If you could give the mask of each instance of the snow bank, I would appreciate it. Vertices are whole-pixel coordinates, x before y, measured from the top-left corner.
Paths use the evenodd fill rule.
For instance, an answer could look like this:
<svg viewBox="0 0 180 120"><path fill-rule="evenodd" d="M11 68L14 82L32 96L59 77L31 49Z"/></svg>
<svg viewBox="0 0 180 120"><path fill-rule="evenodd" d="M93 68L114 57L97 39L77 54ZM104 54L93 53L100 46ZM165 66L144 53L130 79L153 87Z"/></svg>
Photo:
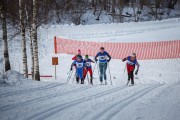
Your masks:
<svg viewBox="0 0 180 120"><path fill-rule="evenodd" d="M29 80L23 76L24 75L18 72L13 70L10 70L0 76L0 84L15 85L22 84L25 80Z"/></svg>

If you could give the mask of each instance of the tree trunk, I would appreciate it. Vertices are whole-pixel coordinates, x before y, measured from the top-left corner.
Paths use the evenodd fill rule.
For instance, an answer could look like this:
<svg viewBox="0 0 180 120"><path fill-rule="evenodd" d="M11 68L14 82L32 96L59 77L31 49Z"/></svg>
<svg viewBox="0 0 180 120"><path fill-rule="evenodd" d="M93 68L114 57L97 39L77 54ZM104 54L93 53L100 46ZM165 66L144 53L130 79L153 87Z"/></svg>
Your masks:
<svg viewBox="0 0 180 120"><path fill-rule="evenodd" d="M94 10L93 15L95 15L97 10L98 2L98 0L95 0L94 6Z"/></svg>
<svg viewBox="0 0 180 120"><path fill-rule="evenodd" d="M94 9L95 5L95 0L92 0L92 6Z"/></svg>
<svg viewBox="0 0 180 120"><path fill-rule="evenodd" d="M40 81L40 78L39 65L38 51L38 47L37 32L37 20L36 22L37 18L37 0L33 0L33 11L32 26L32 34L33 44L33 48L34 52L33 50L34 54L33 52L34 56L34 78L35 80Z"/></svg>
<svg viewBox="0 0 180 120"><path fill-rule="evenodd" d="M112 0L112 13L115 13L115 10L116 0Z"/></svg>
<svg viewBox="0 0 180 120"><path fill-rule="evenodd" d="M103 0L103 4L104 10L107 10L107 0Z"/></svg>
<svg viewBox="0 0 180 120"><path fill-rule="evenodd" d="M60 17L60 11L58 3L56 2L55 4L56 10L55 10L57 18L56 16L56 22L59 23L61 22ZM48 10L48 12L49 12L49 11Z"/></svg>
<svg viewBox="0 0 180 120"><path fill-rule="evenodd" d="M32 30L31 21L32 23L30 16L30 10L29 12L26 5L25 9L26 7L26 18L27 24L27 28L29 32L30 40L30 44L31 58L31 70L32 80L34 80L34 61L33 48L33 43L32 34Z"/></svg>
<svg viewBox="0 0 180 120"><path fill-rule="evenodd" d="M124 5L124 0L119 0L119 14L120 18L118 19L120 19L120 23L123 23L123 15L122 17Z"/></svg>
<svg viewBox="0 0 180 120"><path fill-rule="evenodd" d="M31 40L30 44L31 54L31 59L32 63L31 68L32 80L34 80L34 59L33 50L34 52L33 47L33 42L32 35L32 31L30 29L30 42Z"/></svg>
<svg viewBox="0 0 180 120"><path fill-rule="evenodd" d="M11 68L9 58L8 45L7 36L7 32L6 19L7 5L6 0L1 0L0 3L0 11L2 22L2 27L3 35L4 49L4 68L5 72L9 70L11 70Z"/></svg>
<svg viewBox="0 0 180 120"><path fill-rule="evenodd" d="M24 16L25 18L25 12L23 0L19 0L19 9L20 23L21 31L22 41L21 45L22 49L22 53L23 67L23 71L24 77L28 78L28 67L27 60L26 45L25 30L25 25L24 20L25 22Z"/></svg>

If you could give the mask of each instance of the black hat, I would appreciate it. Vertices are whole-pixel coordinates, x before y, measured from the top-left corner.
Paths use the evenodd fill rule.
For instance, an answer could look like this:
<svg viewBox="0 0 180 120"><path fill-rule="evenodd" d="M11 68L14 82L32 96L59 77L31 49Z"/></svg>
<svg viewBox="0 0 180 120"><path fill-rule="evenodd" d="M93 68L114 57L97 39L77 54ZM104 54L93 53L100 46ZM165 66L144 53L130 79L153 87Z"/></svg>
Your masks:
<svg viewBox="0 0 180 120"><path fill-rule="evenodd" d="M82 59L82 56L81 55L77 55L76 59L77 58L78 59Z"/></svg>
<svg viewBox="0 0 180 120"><path fill-rule="evenodd" d="M105 48L104 47L100 47L100 50L104 50Z"/></svg>

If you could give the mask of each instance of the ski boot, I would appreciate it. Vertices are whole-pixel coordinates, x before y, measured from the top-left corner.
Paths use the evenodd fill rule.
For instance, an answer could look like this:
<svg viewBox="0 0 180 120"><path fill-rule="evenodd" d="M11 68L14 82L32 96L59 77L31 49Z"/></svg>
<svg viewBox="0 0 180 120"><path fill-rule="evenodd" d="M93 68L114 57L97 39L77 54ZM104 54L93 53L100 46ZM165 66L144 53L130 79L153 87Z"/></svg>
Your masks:
<svg viewBox="0 0 180 120"><path fill-rule="evenodd" d="M84 80L82 78L81 80L81 84L84 84Z"/></svg>
<svg viewBox="0 0 180 120"><path fill-rule="evenodd" d="M90 84L93 85L93 80L91 75L90 82Z"/></svg>
<svg viewBox="0 0 180 120"><path fill-rule="evenodd" d="M103 82L101 81L100 85L103 85Z"/></svg>
<svg viewBox="0 0 180 120"><path fill-rule="evenodd" d="M76 77L76 83L79 84L79 79L80 78Z"/></svg>
<svg viewBox="0 0 180 120"><path fill-rule="evenodd" d="M107 81L105 79L105 85L107 85Z"/></svg>

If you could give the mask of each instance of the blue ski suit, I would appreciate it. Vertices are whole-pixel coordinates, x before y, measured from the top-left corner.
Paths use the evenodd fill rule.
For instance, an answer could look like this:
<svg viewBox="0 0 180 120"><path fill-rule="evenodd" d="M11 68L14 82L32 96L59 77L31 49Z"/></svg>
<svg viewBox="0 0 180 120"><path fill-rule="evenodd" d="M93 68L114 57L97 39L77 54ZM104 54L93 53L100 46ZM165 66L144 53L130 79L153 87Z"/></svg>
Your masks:
<svg viewBox="0 0 180 120"><path fill-rule="evenodd" d="M85 67L85 64L83 60L79 61L75 60L72 64L71 67L74 66L76 66L76 77L81 78L79 79L83 79L83 71Z"/></svg>

